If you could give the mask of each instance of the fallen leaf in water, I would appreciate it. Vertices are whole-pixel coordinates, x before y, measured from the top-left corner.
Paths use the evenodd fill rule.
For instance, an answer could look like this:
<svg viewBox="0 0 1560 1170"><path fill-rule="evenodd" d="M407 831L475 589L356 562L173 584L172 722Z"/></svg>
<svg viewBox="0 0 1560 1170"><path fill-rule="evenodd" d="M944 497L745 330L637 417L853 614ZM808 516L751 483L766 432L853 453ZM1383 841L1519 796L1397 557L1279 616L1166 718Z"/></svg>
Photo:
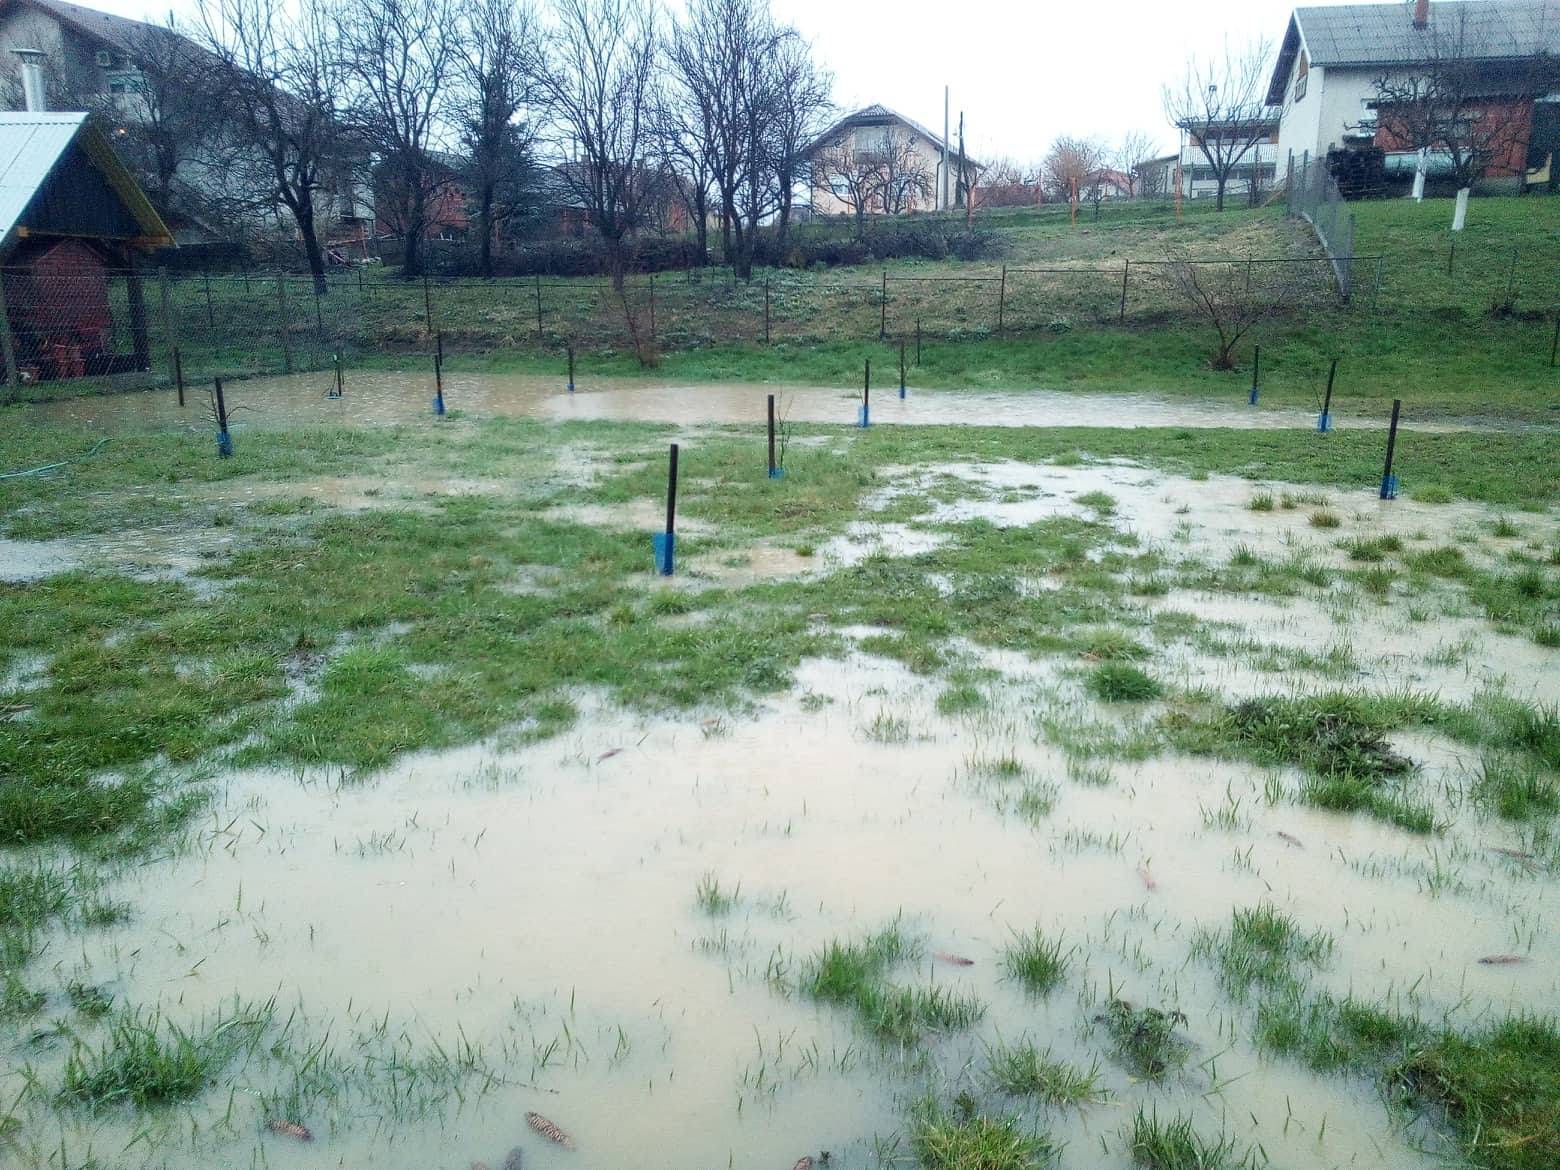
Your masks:
<svg viewBox="0 0 1560 1170"><path fill-rule="evenodd" d="M794 1164L792 1170L814 1170L815 1163L812 1155L805 1155Z"/></svg>
<svg viewBox="0 0 1560 1170"><path fill-rule="evenodd" d="M565 1148L571 1149L575 1146L570 1136L548 1119L536 1112L527 1112L524 1117L528 1125L536 1132L545 1138Z"/></svg>
<svg viewBox="0 0 1560 1170"><path fill-rule="evenodd" d="M1278 830L1276 834L1283 841L1292 846L1299 848L1304 848L1303 843L1296 837L1282 830Z"/></svg>
<svg viewBox="0 0 1560 1170"><path fill-rule="evenodd" d="M299 1123L282 1119L268 1119L266 1124L267 1129L278 1135L292 1138L306 1142L313 1140L313 1135L307 1127Z"/></svg>
<svg viewBox="0 0 1560 1170"><path fill-rule="evenodd" d="M620 754L624 749L616 747L608 750L599 755L596 762L599 763Z"/></svg>
<svg viewBox="0 0 1560 1170"><path fill-rule="evenodd" d="M1523 963L1528 960L1523 956L1512 954L1496 954L1482 957L1478 959L1479 963L1485 965L1507 965Z"/></svg>
<svg viewBox="0 0 1560 1170"><path fill-rule="evenodd" d="M933 958L958 967L968 967L974 965L974 960L948 952L940 951L934 951Z"/></svg>
<svg viewBox="0 0 1560 1170"><path fill-rule="evenodd" d="M1521 861L1526 862L1534 860L1534 855L1530 853L1517 850L1506 847L1489 847L1492 851L1510 858Z"/></svg>
<svg viewBox="0 0 1560 1170"><path fill-rule="evenodd" d="M1146 866L1139 866L1137 872L1145 888L1150 891L1157 890L1157 882L1150 871Z"/></svg>

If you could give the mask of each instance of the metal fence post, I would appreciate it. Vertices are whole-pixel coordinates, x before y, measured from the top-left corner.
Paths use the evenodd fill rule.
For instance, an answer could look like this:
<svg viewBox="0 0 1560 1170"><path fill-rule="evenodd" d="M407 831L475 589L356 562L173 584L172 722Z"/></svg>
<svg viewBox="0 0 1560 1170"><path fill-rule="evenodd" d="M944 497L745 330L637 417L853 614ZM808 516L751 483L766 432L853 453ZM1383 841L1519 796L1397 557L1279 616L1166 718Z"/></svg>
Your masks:
<svg viewBox="0 0 1560 1170"><path fill-rule="evenodd" d="M1118 320L1118 324L1124 324L1125 312L1128 294L1128 285L1130 270L1130 257L1124 261L1124 266Z"/></svg>
<svg viewBox="0 0 1560 1170"><path fill-rule="evenodd" d="M283 351L284 373L292 374L294 367L287 307L287 301L284 274L278 272L276 280L276 289L280 337Z"/></svg>
<svg viewBox="0 0 1560 1170"><path fill-rule="evenodd" d="M423 276L423 286L425 305L425 318L426 330L430 335L434 332L431 302L431 291L429 278L426 272Z"/></svg>
<svg viewBox="0 0 1560 1170"><path fill-rule="evenodd" d="M882 289L880 301L880 332L879 337L882 341L886 336L886 309L887 297L888 275L885 268L882 278Z"/></svg>
<svg viewBox="0 0 1560 1170"><path fill-rule="evenodd" d="M771 289L770 280L767 276L764 287L764 342L766 346L770 344L771 336Z"/></svg>
<svg viewBox="0 0 1560 1170"><path fill-rule="evenodd" d="M12 399L21 398L21 380L15 350L15 344L4 294L3 283L3 274L0 274L0 347L3 351L5 374Z"/></svg>
<svg viewBox="0 0 1560 1170"><path fill-rule="evenodd" d="M649 275L649 329L652 342L655 340L656 334L655 275L652 271Z"/></svg>
<svg viewBox="0 0 1560 1170"><path fill-rule="evenodd" d="M997 330L999 335L1003 334L1005 327L1005 293L1007 277L1007 267L1004 263L1002 267L999 288L999 298Z"/></svg>
<svg viewBox="0 0 1560 1170"><path fill-rule="evenodd" d="M535 275L534 287L536 315L537 339L540 344L543 338L543 314L540 275L539 273Z"/></svg>
<svg viewBox="0 0 1560 1170"><path fill-rule="evenodd" d="M158 267L159 289L165 339L170 376L173 377L174 354L180 345L172 309L170 283L166 267Z"/></svg>

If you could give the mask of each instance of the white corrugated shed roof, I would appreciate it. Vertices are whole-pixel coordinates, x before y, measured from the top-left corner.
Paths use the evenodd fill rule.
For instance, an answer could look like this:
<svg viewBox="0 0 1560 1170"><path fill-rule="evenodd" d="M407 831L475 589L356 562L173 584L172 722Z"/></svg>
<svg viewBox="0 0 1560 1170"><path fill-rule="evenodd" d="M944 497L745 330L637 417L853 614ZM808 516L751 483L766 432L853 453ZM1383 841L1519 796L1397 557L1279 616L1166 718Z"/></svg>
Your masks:
<svg viewBox="0 0 1560 1170"><path fill-rule="evenodd" d="M0 252L8 247L13 233L27 207L87 120L86 112L0 112Z"/></svg>
<svg viewBox="0 0 1560 1170"><path fill-rule="evenodd" d="M90 122L86 112L0 111L0 258L7 254L16 238L21 219L72 143L76 141L140 225L143 236L132 243L147 248L173 243L171 234L107 139Z"/></svg>

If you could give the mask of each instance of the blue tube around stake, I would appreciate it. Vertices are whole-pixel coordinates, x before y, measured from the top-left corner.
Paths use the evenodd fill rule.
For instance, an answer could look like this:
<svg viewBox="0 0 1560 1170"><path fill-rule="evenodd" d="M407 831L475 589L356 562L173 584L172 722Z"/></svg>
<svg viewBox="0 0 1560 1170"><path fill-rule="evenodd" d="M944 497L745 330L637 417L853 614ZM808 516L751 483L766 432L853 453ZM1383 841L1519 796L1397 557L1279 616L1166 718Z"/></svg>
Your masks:
<svg viewBox="0 0 1560 1170"><path fill-rule="evenodd" d="M1249 404L1254 406L1258 404L1260 392L1260 346L1254 347L1252 382L1249 394Z"/></svg>
<svg viewBox="0 0 1560 1170"><path fill-rule="evenodd" d="M656 570L660 575L669 576L674 575L675 561L675 533L661 532L652 535Z"/></svg>
<svg viewBox="0 0 1560 1170"><path fill-rule="evenodd" d="M1384 500L1392 500L1397 498L1398 492L1398 476L1394 474L1388 474L1383 477L1380 493L1380 498Z"/></svg>
<svg viewBox="0 0 1560 1170"><path fill-rule="evenodd" d="M1319 415L1317 422L1316 428L1319 433L1328 433L1330 430L1330 412L1324 409Z"/></svg>
<svg viewBox="0 0 1560 1170"><path fill-rule="evenodd" d="M230 458L233 454L233 444L231 434L224 428L217 433L217 449L220 458Z"/></svg>
<svg viewBox="0 0 1560 1170"><path fill-rule="evenodd" d="M870 406L864 403L858 409L858 425L863 428L870 427Z"/></svg>

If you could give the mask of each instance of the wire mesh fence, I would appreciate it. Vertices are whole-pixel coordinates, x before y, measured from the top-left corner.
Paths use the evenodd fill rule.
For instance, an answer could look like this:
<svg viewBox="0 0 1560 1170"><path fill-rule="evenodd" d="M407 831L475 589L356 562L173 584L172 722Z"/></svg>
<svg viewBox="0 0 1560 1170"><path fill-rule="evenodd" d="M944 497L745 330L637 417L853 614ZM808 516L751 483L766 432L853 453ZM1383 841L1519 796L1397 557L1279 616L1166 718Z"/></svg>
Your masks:
<svg viewBox="0 0 1560 1170"><path fill-rule="evenodd" d="M1303 218L1311 224L1333 265L1340 294L1346 301L1353 292L1355 219L1324 159L1312 159L1307 151L1290 176L1288 183L1288 213Z"/></svg>
<svg viewBox="0 0 1560 1170"><path fill-rule="evenodd" d="M1215 287L1224 301L1246 298L1290 312L1341 308L1340 281L1353 273L1361 285L1349 312L1375 310L1385 280L1398 309L1428 303L1474 312L1552 313L1560 296L1560 277L1546 258L1457 244L1455 238L1444 250L1384 257L1325 256L1224 259L1141 259L1041 266L964 264L951 273L909 264L868 274L856 267L823 271L771 270L747 282L714 268L631 277L619 288L608 279L534 277L405 281L360 268L334 272L325 281L279 273L218 275L112 271L84 264L63 271L13 267L0 274L12 396L41 397L237 377L328 370L334 362L412 363L429 357L439 337L450 350L561 352L570 345L582 352L685 350L721 345L924 339L962 341L1047 335L1088 328L1149 328L1199 317L1205 308L1194 299ZM1324 212L1321 223L1339 237L1347 212Z"/></svg>

